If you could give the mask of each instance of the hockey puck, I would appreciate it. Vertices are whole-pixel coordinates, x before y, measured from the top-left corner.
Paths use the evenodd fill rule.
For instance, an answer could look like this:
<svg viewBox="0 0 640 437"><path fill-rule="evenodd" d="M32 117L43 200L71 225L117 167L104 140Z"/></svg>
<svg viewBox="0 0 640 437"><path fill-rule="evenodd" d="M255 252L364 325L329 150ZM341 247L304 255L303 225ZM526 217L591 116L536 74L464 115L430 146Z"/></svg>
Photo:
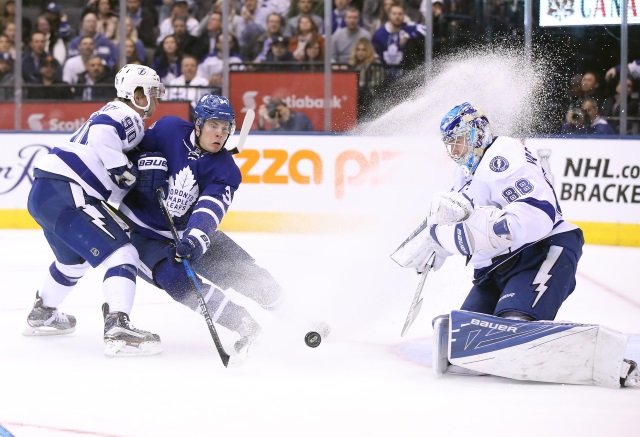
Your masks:
<svg viewBox="0 0 640 437"><path fill-rule="evenodd" d="M321 342L321 336L318 332L312 331L311 331L306 334L304 339L305 343L308 347L315 348L319 346Z"/></svg>

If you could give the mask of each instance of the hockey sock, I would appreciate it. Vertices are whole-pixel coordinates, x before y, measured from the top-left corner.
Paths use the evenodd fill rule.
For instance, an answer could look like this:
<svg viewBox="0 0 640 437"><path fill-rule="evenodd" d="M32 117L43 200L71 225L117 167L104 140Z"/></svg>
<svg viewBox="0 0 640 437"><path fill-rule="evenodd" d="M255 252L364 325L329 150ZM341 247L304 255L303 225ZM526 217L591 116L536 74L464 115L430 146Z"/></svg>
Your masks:
<svg viewBox="0 0 640 437"><path fill-rule="evenodd" d="M69 266L61 264L55 261L50 266L44 282L39 292L43 305L47 307L56 308L60 305L89 267L87 264Z"/></svg>
<svg viewBox="0 0 640 437"><path fill-rule="evenodd" d="M103 284L103 291L106 302L108 303L110 312L123 312L129 315L131 311L135 294L137 268L132 265L126 264L119 266L113 267L107 270L104 277Z"/></svg>

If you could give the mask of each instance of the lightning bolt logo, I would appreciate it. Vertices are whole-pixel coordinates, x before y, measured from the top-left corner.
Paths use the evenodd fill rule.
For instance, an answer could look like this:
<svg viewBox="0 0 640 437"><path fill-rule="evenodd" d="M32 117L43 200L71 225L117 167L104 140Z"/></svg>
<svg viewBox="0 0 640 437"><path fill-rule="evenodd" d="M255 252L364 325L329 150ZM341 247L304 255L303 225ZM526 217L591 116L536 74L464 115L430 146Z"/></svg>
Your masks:
<svg viewBox="0 0 640 437"><path fill-rule="evenodd" d="M550 246L549 251L545 260L540 267L537 274L532 283L532 285L538 285L535 291L538 293L531 307L535 307L548 288L547 283L551 277L550 271L557 261L563 250L563 248L559 246Z"/></svg>
<svg viewBox="0 0 640 437"><path fill-rule="evenodd" d="M85 205L81 208L87 215L93 218L92 223L108 235L114 240L117 238L111 234L106 228L106 224L103 220L105 217L95 206L91 205Z"/></svg>

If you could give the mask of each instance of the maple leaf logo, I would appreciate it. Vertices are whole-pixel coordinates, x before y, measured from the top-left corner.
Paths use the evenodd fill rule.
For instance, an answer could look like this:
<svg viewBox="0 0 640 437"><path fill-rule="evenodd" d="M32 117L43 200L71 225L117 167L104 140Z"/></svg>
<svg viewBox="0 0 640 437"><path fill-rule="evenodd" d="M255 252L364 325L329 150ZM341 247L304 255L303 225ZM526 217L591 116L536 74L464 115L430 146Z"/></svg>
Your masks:
<svg viewBox="0 0 640 437"><path fill-rule="evenodd" d="M167 198L167 206L172 217L182 217L191 207L197 200L199 196L199 188L190 167L187 166L182 169L174 176L169 179L169 194Z"/></svg>

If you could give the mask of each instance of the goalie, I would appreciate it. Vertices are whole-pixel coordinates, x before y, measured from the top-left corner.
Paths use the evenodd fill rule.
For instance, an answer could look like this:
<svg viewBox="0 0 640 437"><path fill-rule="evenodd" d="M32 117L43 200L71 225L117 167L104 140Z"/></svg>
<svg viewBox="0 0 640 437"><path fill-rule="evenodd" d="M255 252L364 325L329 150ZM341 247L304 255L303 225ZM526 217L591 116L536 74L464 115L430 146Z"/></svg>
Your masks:
<svg viewBox="0 0 640 437"><path fill-rule="evenodd" d="M473 285L459 311L435 319L434 369L439 373L489 374L516 379L615 387L640 385L640 376L636 363L623 357L627 339L622 334L602 326L552 322L562 304L575 288L575 277L584 242L582 231L576 226L563 220L562 212L552 185L534 155L515 138L493 136L488 118L466 101L451 110L442 120L440 130L448 154L458 165L452 191L436 195L432 201L428 218L391 256L402 267L414 268L421 274L432 264L436 271L449 255L464 255L474 267Z"/></svg>

